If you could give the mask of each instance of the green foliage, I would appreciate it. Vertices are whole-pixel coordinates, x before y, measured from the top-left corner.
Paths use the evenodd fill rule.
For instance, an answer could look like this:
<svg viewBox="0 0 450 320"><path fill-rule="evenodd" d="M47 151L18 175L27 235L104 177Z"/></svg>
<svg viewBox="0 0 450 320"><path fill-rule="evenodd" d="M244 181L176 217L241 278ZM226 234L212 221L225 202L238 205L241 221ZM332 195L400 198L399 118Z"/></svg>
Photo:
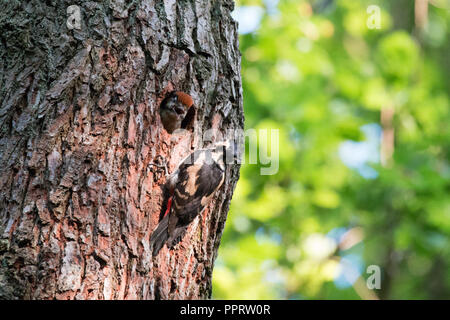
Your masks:
<svg viewBox="0 0 450 320"><path fill-rule="evenodd" d="M413 1L399 1L405 8L386 0L370 1L341 0L324 7L320 5L328 1L306 1L280 0L275 8L276 1L239 1L236 6L261 6L267 10L255 32L240 35L246 128L275 128L280 130L280 162L278 174L260 176L260 165L250 164L243 165L220 247L213 278L213 297L223 299L326 299L391 298L450 298L450 127L448 66L450 11L429 5L429 26L419 38L414 35L414 18L403 13L414 14ZM371 126L381 132L380 113L381 108L394 108L395 149L392 166L381 166L379 159L379 131L373 139L365 130ZM372 145L369 158L357 165L346 163L341 153L344 147ZM383 273L380 290L369 290L365 285L368 265L379 265ZM369 29L366 25L368 6L373 4L381 7L381 29ZM346 268L346 260L351 262L360 278L343 277L350 269ZM345 153L356 159L361 149Z"/></svg>

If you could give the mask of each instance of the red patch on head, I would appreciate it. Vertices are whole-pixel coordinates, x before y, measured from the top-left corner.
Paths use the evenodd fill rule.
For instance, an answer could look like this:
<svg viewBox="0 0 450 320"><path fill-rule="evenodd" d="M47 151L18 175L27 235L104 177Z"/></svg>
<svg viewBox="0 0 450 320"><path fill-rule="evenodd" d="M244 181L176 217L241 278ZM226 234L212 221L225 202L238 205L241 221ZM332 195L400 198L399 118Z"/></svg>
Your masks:
<svg viewBox="0 0 450 320"><path fill-rule="evenodd" d="M190 107L194 104L194 102L191 96L183 92L177 91L176 94L178 98L178 100L189 108Z"/></svg>

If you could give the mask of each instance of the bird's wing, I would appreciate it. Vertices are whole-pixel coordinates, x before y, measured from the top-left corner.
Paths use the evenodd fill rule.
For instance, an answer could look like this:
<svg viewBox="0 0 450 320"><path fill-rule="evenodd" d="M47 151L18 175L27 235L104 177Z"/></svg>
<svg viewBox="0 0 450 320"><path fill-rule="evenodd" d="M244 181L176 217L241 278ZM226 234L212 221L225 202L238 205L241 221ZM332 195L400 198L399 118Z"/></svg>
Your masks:
<svg viewBox="0 0 450 320"><path fill-rule="evenodd" d="M203 209L208 203L211 196L221 185L224 179L224 173L215 162L208 164L203 163L195 164L183 164L179 167L178 178L178 182L174 188L172 207L169 222L169 235L177 227L188 225Z"/></svg>

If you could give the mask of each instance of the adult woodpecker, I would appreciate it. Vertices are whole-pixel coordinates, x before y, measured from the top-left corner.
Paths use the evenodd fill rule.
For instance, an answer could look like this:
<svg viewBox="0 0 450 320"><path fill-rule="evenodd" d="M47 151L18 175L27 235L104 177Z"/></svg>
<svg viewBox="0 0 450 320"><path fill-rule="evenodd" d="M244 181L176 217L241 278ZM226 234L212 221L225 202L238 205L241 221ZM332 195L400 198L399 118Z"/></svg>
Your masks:
<svg viewBox="0 0 450 320"><path fill-rule="evenodd" d="M194 101L191 96L183 92L179 91L171 91L164 99L161 103L160 108L160 116L164 127L168 133L172 134L175 130L180 128L185 129L191 124L194 119L195 115Z"/></svg>
<svg viewBox="0 0 450 320"><path fill-rule="evenodd" d="M166 210L164 216L151 236L150 243L153 253L155 257L166 242L170 248L174 246L183 235L187 227L204 209L209 203L215 192L220 188L223 183L225 175L225 164L234 163L237 156L236 145L228 142L221 142L215 144L211 149L200 149L193 152L182 161L168 179L167 186L169 197Z"/></svg>

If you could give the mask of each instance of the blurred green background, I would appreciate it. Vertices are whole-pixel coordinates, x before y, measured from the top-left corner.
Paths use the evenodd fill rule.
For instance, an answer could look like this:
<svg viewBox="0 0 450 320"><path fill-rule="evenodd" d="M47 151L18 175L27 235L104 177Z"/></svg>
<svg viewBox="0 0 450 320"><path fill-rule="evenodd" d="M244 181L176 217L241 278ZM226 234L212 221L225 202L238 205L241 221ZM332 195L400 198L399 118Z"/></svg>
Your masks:
<svg viewBox="0 0 450 320"><path fill-rule="evenodd" d="M260 175L260 165L245 164L233 198L213 275L213 299L450 299L450 148L449 76L450 52L450 5L448 0L421 1L407 0L382 1L328 0L308 1L270 0L237 1L234 16L239 22L246 129L280 129L280 166L277 175ZM382 288L371 290L366 286L369 265L380 266ZM380 28L372 29L374 16L366 10L371 4L380 7Z"/></svg>

